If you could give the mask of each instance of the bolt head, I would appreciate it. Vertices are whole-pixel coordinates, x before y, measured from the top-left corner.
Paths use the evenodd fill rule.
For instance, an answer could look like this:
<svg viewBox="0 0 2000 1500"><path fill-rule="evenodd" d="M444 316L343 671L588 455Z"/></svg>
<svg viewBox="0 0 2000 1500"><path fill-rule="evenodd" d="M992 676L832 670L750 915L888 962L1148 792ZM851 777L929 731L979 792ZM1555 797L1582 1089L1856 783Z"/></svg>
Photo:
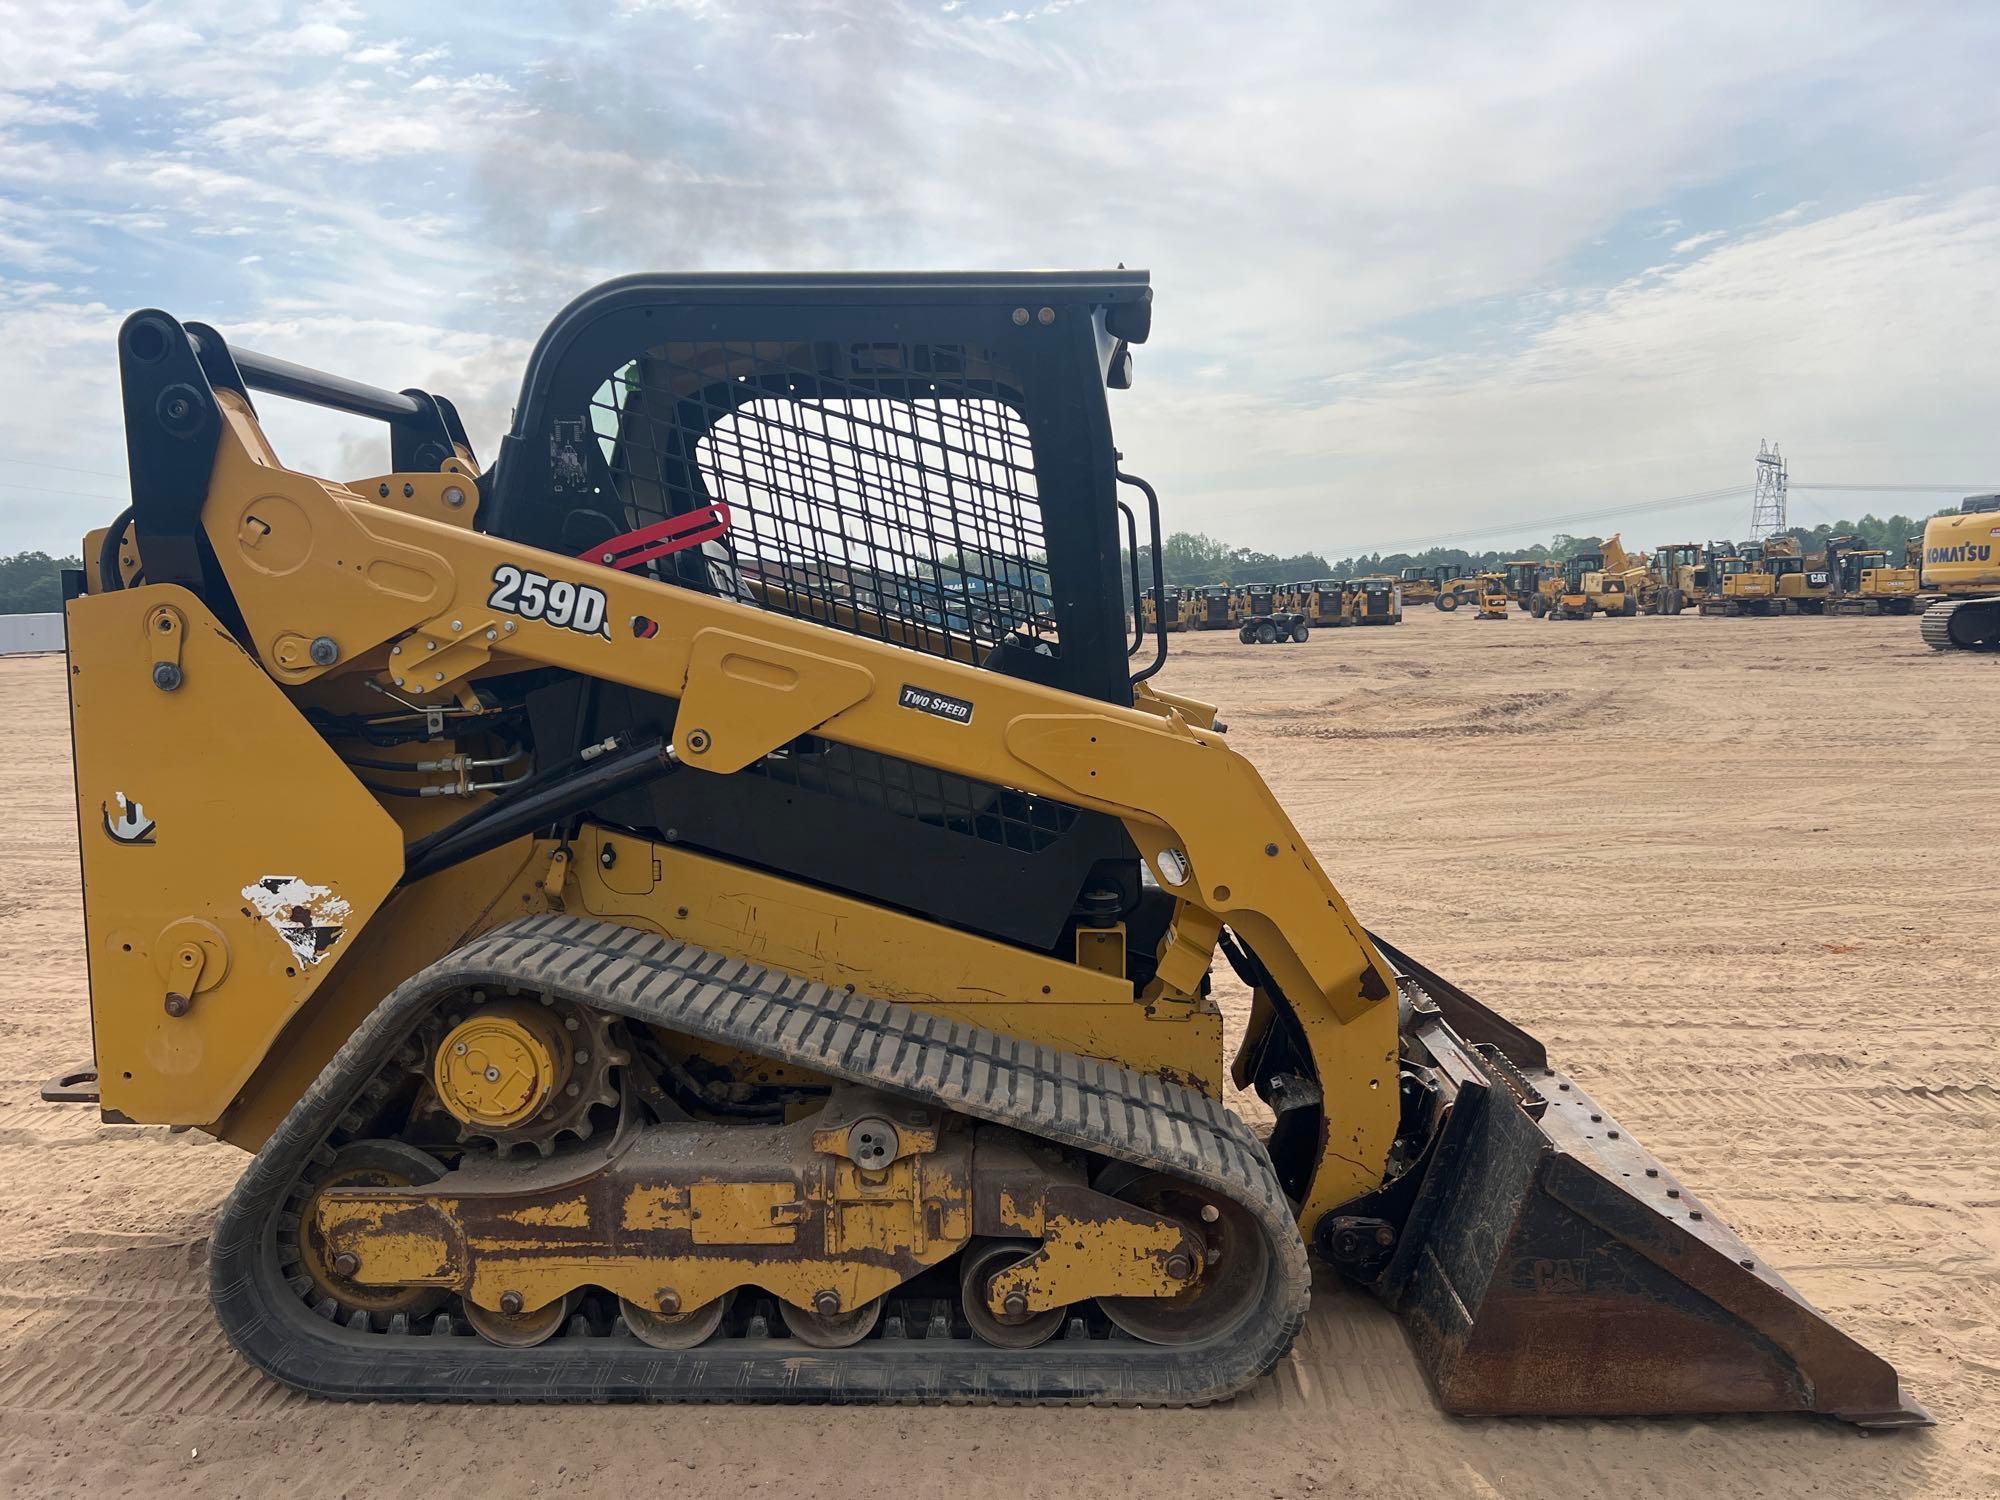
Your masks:
<svg viewBox="0 0 2000 1500"><path fill-rule="evenodd" d="M661 1292L658 1298L658 1311L667 1315L675 1315L679 1313L681 1306L681 1299L675 1291L668 1289Z"/></svg>
<svg viewBox="0 0 2000 1500"><path fill-rule="evenodd" d="M517 1315L522 1312L525 1304L522 1295L516 1291L508 1291L503 1293L499 1300L500 1311L508 1316Z"/></svg>
<svg viewBox="0 0 2000 1500"><path fill-rule="evenodd" d="M1030 315L1026 307L1017 307L1011 314L1013 323L1017 326L1025 326L1029 321Z"/></svg>
<svg viewBox="0 0 2000 1500"><path fill-rule="evenodd" d="M841 1298L837 1292L832 1290L823 1290L814 1295L813 1308L815 1312L823 1316L833 1316L841 1311Z"/></svg>
<svg viewBox="0 0 2000 1500"><path fill-rule="evenodd" d="M500 1070L494 1066L488 1066L485 1070L483 1076L488 1083L497 1083L501 1076Z"/></svg>
<svg viewBox="0 0 2000 1500"><path fill-rule="evenodd" d="M1021 1317L1025 1315L1028 1310L1027 1300L1024 1293L1016 1291L1007 1295L1003 1302L1003 1310L1009 1316Z"/></svg>
<svg viewBox="0 0 2000 1500"><path fill-rule="evenodd" d="M1037 320L1043 326L1053 325L1056 316L1053 308L1049 306L1044 306L1037 312Z"/></svg>
<svg viewBox="0 0 2000 1500"><path fill-rule="evenodd" d="M177 1018L187 1015L190 1009L190 1001L187 996L177 993L170 993L165 996L164 1009L169 1016Z"/></svg>
<svg viewBox="0 0 2000 1500"><path fill-rule="evenodd" d="M1200 1217L1204 1223L1214 1223L1219 1219L1220 1215L1218 1207L1211 1203L1206 1203L1201 1206Z"/></svg>
<svg viewBox="0 0 2000 1500"><path fill-rule="evenodd" d="M468 1051L468 1045L462 1041L455 1044L453 1049L455 1055L462 1056L466 1055Z"/></svg>
<svg viewBox="0 0 2000 1500"><path fill-rule="evenodd" d="M338 644L332 637L324 635L314 638L309 647L309 655L314 664L321 666L329 666L338 661L340 654Z"/></svg>
<svg viewBox="0 0 2000 1500"><path fill-rule="evenodd" d="M1183 1280L1192 1274L1193 1267L1191 1259L1185 1253L1176 1253L1169 1256L1165 1264L1166 1275L1175 1280Z"/></svg>
<svg viewBox="0 0 2000 1500"><path fill-rule="evenodd" d="M443 492L442 498L447 506L454 508L462 507L466 499L466 493L464 489L458 486L449 486Z"/></svg>
<svg viewBox="0 0 2000 1500"><path fill-rule="evenodd" d="M154 664L152 671L152 680L155 686L163 691L175 691L183 684L183 670L173 662L162 661Z"/></svg>
<svg viewBox="0 0 2000 1500"><path fill-rule="evenodd" d="M336 1275L350 1278L357 1274L360 1268L359 1256L351 1252L341 1252L332 1260L332 1268Z"/></svg>

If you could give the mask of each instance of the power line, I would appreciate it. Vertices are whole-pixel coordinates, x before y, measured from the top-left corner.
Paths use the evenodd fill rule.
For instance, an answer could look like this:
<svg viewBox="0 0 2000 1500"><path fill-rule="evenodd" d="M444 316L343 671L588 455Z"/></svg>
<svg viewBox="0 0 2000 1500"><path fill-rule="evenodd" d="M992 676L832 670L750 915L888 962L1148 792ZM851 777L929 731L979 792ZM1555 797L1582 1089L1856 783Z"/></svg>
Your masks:
<svg viewBox="0 0 2000 1500"><path fill-rule="evenodd" d="M121 505L128 503L125 497L92 492L85 492L20 484L10 481L0 482L0 492L15 490L23 490L33 493L95 499L110 501Z"/></svg>
<svg viewBox="0 0 2000 1500"><path fill-rule="evenodd" d="M1795 481L1789 487L1800 490L1855 492L1918 493L1947 493L1965 495L1992 491L1993 486L1923 483L1832 483L1820 484Z"/></svg>
<svg viewBox="0 0 2000 1500"><path fill-rule="evenodd" d="M1629 503L1587 511L1507 522L1429 536L1382 542L1356 551L1383 552L1435 546L1450 542L1528 531L1543 532L1562 527L1645 512L1696 507L1742 497L1752 492L1749 485L1734 485L1710 490Z"/></svg>
<svg viewBox="0 0 2000 1500"><path fill-rule="evenodd" d="M118 479L123 479L127 477L124 473L91 469L38 460L31 460L0 456L0 463L12 464L20 467L54 469L66 472Z"/></svg>

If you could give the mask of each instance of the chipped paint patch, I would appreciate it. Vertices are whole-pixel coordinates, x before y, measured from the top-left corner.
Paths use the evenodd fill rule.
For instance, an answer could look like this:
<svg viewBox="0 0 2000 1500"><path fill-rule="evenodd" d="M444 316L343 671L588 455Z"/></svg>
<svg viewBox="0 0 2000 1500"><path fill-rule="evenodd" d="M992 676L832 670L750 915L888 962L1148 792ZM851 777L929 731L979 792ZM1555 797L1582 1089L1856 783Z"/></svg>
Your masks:
<svg viewBox="0 0 2000 1500"><path fill-rule="evenodd" d="M243 888L241 894L264 921L268 922L295 954L301 966L312 967L324 959L342 935L351 909L349 901L332 893L329 886L311 884L296 876L264 876Z"/></svg>

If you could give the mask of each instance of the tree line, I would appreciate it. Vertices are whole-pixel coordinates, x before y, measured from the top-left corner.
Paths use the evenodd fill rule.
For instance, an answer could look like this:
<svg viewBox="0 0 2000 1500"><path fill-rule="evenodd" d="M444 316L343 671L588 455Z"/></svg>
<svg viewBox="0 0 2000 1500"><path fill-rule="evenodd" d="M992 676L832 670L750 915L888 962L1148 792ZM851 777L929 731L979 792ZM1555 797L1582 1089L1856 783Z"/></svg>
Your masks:
<svg viewBox="0 0 2000 1500"><path fill-rule="evenodd" d="M1177 532L1166 538L1161 547L1162 572L1168 585L1280 583L1319 578L1354 578L1378 574L1399 575L1403 569L1457 565L1467 572L1499 570L1509 561L1526 560L1560 563L1575 555L1600 550L1606 538L1559 533L1545 543L1480 551L1451 547L1435 547L1413 552L1369 552L1331 560L1313 551L1284 556L1233 546L1202 533ZM1921 534L1925 518L1867 515L1857 520L1843 519L1819 526L1788 528L1805 555L1823 551L1829 536L1855 536L1863 546L1886 548L1900 559L1906 540ZM1707 538L1661 538L1622 534L1629 552L1651 551L1664 540L1705 542ZM1152 548L1140 547L1139 568L1142 587L1151 585ZM1950 505L1934 514L1955 514L1958 507Z"/></svg>
<svg viewBox="0 0 2000 1500"><path fill-rule="evenodd" d="M42 551L25 551L0 558L0 615L58 613L62 608L60 574L63 569L80 569L83 565L78 557L53 557Z"/></svg>

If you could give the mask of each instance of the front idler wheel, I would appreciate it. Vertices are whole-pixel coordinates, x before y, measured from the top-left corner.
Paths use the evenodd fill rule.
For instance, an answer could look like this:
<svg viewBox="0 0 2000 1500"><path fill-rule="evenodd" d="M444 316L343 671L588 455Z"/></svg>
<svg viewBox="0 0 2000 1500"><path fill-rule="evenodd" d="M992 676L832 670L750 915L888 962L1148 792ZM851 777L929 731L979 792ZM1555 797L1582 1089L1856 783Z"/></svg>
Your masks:
<svg viewBox="0 0 2000 1500"><path fill-rule="evenodd" d="M349 1143L336 1152L324 1173L311 1180L299 1209L295 1241L281 1231L280 1256L308 1279L304 1291L317 1312L347 1326L364 1313L371 1327L385 1330L398 1315L412 1321L429 1315L443 1305L449 1292L430 1285L370 1285L354 1279L346 1272L361 1268L341 1264L354 1258L330 1255L318 1222L319 1197L326 1191L342 1188L415 1187L435 1182L444 1175L444 1165L418 1148L393 1139L365 1139Z"/></svg>
<svg viewBox="0 0 2000 1500"><path fill-rule="evenodd" d="M1256 1217L1241 1204L1161 1173L1144 1173L1112 1193L1114 1197L1176 1221L1203 1245L1204 1264L1199 1279L1172 1297L1100 1297L1097 1304L1114 1325L1141 1341L1163 1345L1187 1345L1224 1337L1251 1315L1261 1302L1268 1277L1270 1250Z"/></svg>
<svg viewBox="0 0 2000 1500"><path fill-rule="evenodd" d="M1068 1312L1064 1306L1039 1312L995 1313L988 1306L990 1284L994 1276L1033 1256L1040 1247L1032 1242L999 1240L977 1243L962 1254L961 1277L963 1312L974 1333L985 1342L998 1348L1025 1349L1043 1344L1060 1329Z"/></svg>

